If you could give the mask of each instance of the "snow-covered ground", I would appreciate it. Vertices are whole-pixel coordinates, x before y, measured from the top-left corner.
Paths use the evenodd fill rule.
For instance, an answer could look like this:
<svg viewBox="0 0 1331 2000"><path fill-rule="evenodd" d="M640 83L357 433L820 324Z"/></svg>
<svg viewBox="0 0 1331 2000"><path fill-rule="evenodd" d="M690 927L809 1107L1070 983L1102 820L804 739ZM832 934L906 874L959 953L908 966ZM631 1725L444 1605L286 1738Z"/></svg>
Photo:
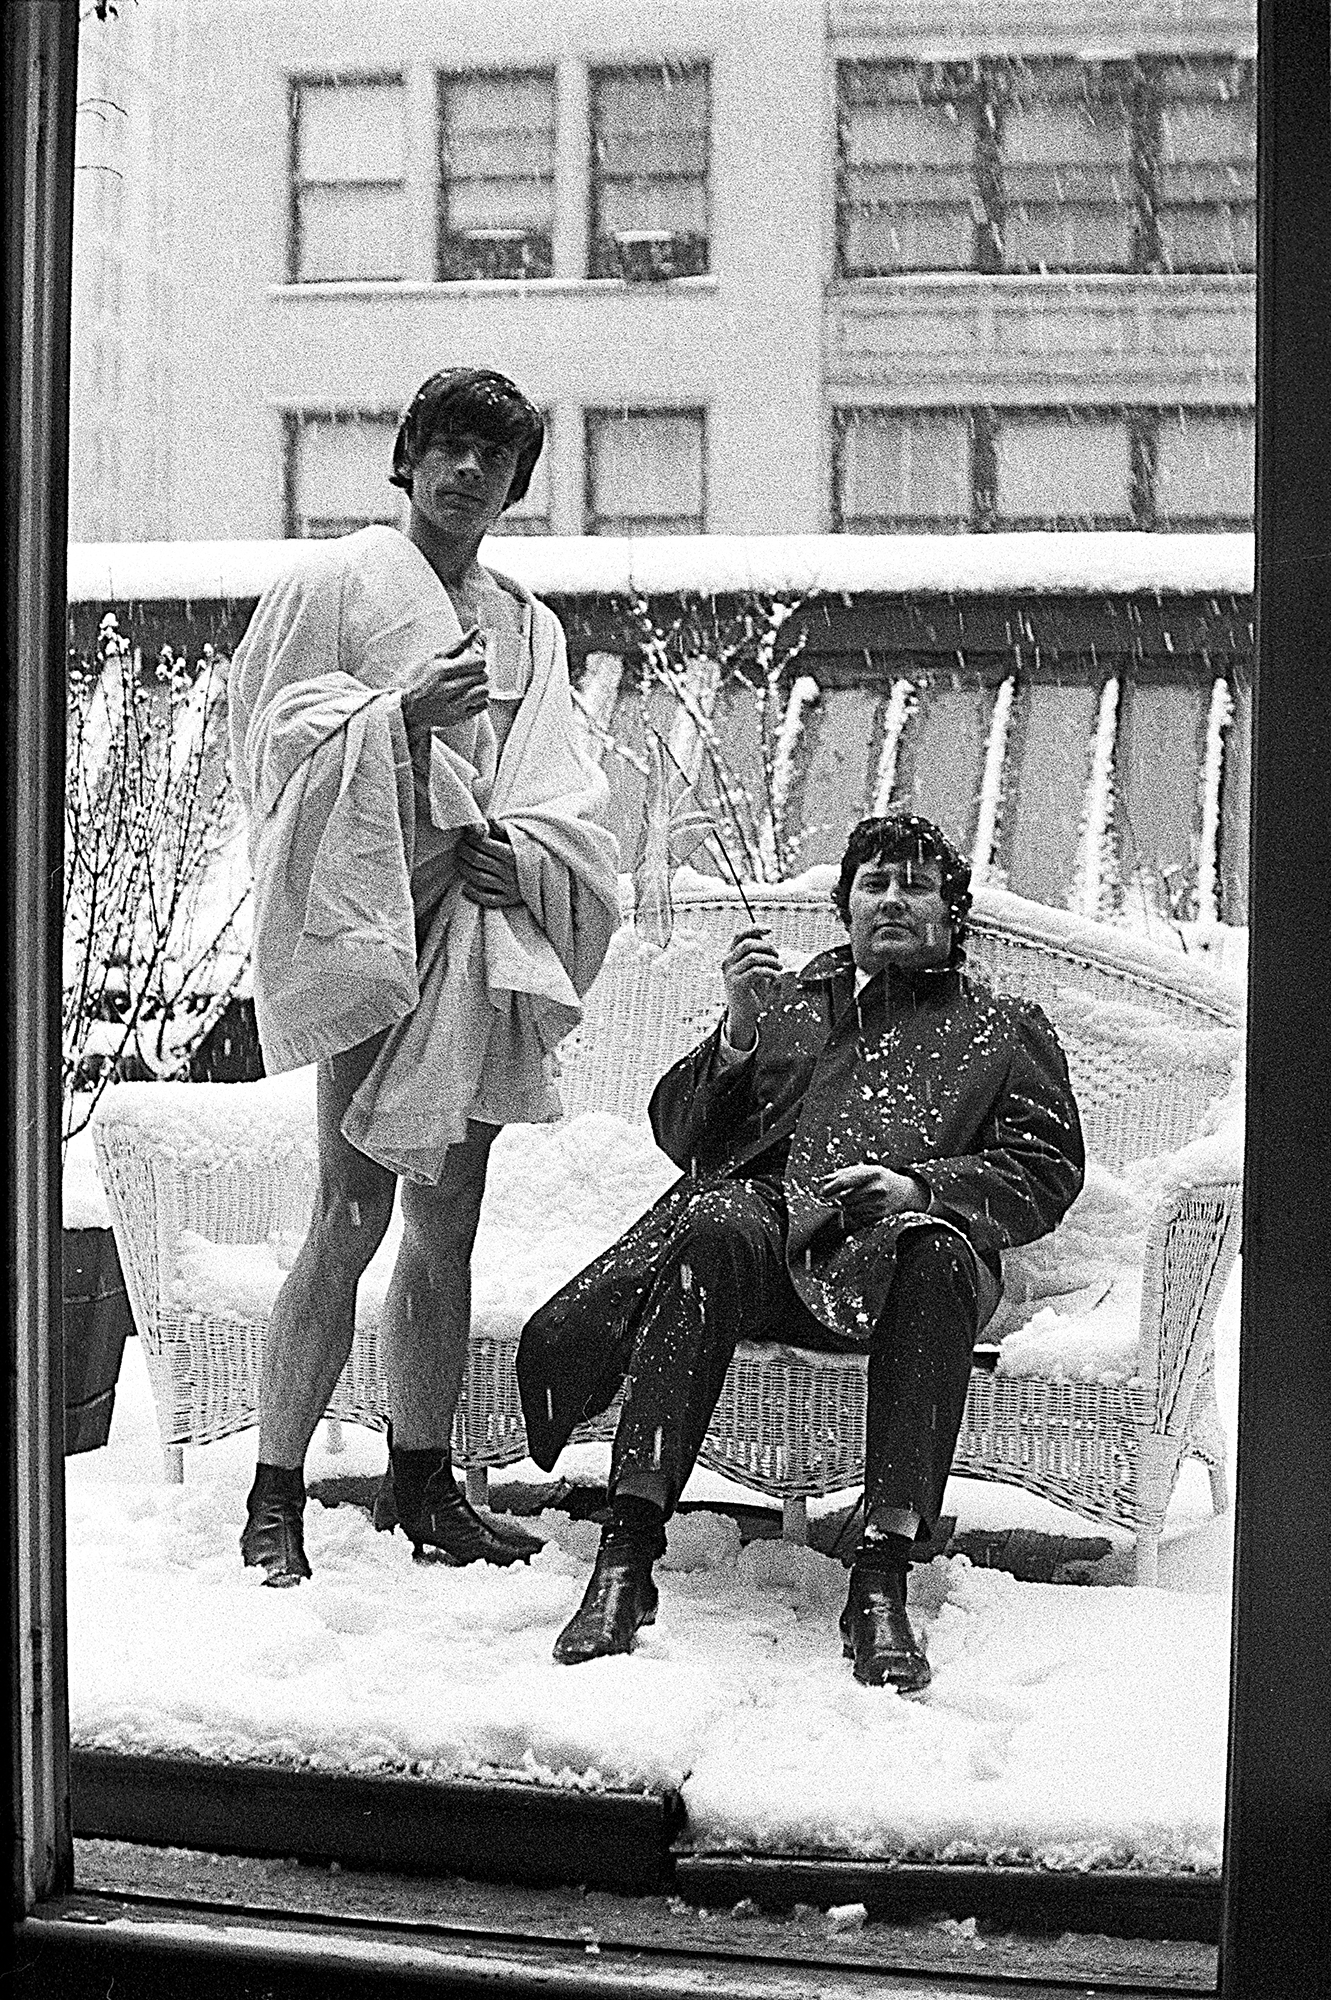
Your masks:
<svg viewBox="0 0 1331 2000"><path fill-rule="evenodd" d="M314 1581L292 1592L266 1591L239 1563L236 1542L253 1461L252 1434L188 1452L184 1487L162 1485L155 1420L139 1343L129 1343L108 1448L67 1462L70 1722L74 1744L437 1774L502 1772L549 1784L678 1787L696 1840L707 1847L1039 1859L1051 1865L1219 1869L1221 1853L1229 1640L1230 1518L1212 1521L1202 1468L1186 1468L1170 1515L1157 1590L1129 1588L1130 1554L1123 1536L1084 1586L1027 1584L953 1556L913 1573L911 1600L934 1666L934 1684L922 1701L855 1685L835 1630L846 1581L838 1561L768 1539L742 1546L734 1521L712 1507L753 1497L699 1472L686 1496L710 1507L678 1516L661 1575L661 1612L632 1656L564 1669L550 1659L552 1639L580 1600L597 1530L549 1510L537 1522L548 1546L527 1570L415 1566L402 1536L377 1536L360 1507L310 1504L306 1520ZM946 1500L960 1532L1014 1526L1085 1537L1106 1531L1016 1490L955 1479ZM349 1427L338 1456L319 1437L307 1466L310 1482L379 1472L383 1439ZM1219 1396L1232 1442L1237 1360L1237 1278L1227 1292L1218 1327ZM585 1482L604 1474L605 1448L579 1446L560 1469ZM540 1479L530 1464L504 1478Z"/></svg>

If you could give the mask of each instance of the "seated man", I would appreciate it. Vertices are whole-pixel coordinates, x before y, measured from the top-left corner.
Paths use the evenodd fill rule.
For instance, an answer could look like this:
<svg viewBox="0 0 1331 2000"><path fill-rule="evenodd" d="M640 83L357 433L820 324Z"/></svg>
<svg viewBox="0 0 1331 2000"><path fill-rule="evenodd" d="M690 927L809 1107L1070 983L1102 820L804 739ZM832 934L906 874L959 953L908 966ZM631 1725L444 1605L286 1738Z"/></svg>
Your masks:
<svg viewBox="0 0 1331 2000"><path fill-rule="evenodd" d="M611 1514L583 1602L554 1647L565 1664L628 1650L658 1604L651 1564L665 1548L664 1527L693 1468L737 1341L772 1339L869 1355L864 1524L840 1628L857 1681L915 1691L930 1672L906 1614L906 1580L913 1543L935 1529L966 1398L974 1342L1002 1294L1001 1251L1051 1231L1081 1188L1085 1157L1063 1052L1037 1006L992 994L961 970L971 871L938 828L913 814L862 820L850 834L834 897L850 943L817 955L800 973L783 973L769 933L742 929L723 962L727 1011L711 1036L660 1079L649 1107L654 1134L684 1176L615 1244L535 1314L525 1327L516 1363L531 1453L548 1470L573 1429L624 1394L609 1476Z"/></svg>

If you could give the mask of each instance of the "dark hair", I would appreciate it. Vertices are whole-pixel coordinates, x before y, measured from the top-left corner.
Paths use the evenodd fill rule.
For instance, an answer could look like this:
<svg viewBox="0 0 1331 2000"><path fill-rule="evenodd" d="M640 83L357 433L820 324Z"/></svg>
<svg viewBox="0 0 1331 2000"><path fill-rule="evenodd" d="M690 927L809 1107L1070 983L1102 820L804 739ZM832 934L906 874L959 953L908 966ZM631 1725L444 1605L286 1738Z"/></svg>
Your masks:
<svg viewBox="0 0 1331 2000"><path fill-rule="evenodd" d="M517 449L517 462L504 505L508 507L524 497L544 441L545 427L541 413L511 380L496 371L472 368L455 368L438 371L417 390L401 419L394 447L390 483L411 492L413 470L438 433L454 429L471 431L480 436Z"/></svg>
<svg viewBox="0 0 1331 2000"><path fill-rule="evenodd" d="M952 944L948 962L954 965L962 959L967 915L971 906L971 866L933 822L912 813L894 813L884 817L869 817L860 821L850 833L832 898L843 923L848 927L850 892L859 869L869 861L934 861L939 865L941 894L948 909L952 930Z"/></svg>

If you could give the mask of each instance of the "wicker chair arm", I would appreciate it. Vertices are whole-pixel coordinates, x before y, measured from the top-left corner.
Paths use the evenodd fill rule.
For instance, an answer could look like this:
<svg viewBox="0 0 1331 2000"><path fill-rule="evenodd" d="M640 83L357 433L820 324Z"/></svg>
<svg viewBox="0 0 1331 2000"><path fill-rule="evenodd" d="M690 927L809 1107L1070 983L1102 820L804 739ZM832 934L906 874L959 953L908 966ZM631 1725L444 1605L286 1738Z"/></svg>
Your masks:
<svg viewBox="0 0 1331 2000"><path fill-rule="evenodd" d="M312 1094L303 1097L283 1080L277 1085L119 1085L103 1099L93 1118L93 1142L136 1323L146 1337L155 1337L172 1314L181 1232L188 1229L216 1243L260 1243L276 1231L305 1229L316 1172L317 1151Z"/></svg>
<svg viewBox="0 0 1331 2000"><path fill-rule="evenodd" d="M1191 1179L1181 1173L1172 1178L1149 1224L1145 1250L1140 1355L1152 1431L1182 1440L1198 1383L1212 1356L1212 1333L1218 1306L1240 1246L1242 1182L1239 1178L1213 1172Z"/></svg>

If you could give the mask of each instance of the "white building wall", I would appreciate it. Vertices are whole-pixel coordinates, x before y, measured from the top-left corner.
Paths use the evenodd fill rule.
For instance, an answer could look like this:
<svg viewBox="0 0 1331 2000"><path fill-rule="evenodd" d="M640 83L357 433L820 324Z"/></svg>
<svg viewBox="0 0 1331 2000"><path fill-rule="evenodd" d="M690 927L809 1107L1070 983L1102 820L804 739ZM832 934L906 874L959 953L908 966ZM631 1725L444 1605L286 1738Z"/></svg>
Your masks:
<svg viewBox="0 0 1331 2000"><path fill-rule="evenodd" d="M182 336L188 268L178 255L179 180L177 171L188 113L178 12L171 0L142 0L103 22L86 8L80 38L74 203L70 488L70 539L153 538L171 534L178 517L173 488L179 400L185 389Z"/></svg>
<svg viewBox="0 0 1331 2000"><path fill-rule="evenodd" d="M283 533L282 416L287 409L397 409L427 374L453 362L486 362L512 375L552 416L552 527L570 533L582 528L582 409L645 405L702 406L707 412L707 526L733 532L782 532L824 526L827 473L821 409L822 292L828 266L831 205L820 196L831 150L832 110L822 63L823 15L819 0L774 0L756 13L744 0L665 0L646 8L579 0L548 9L508 0L436 0L436 4L313 5L304 0L190 0L180 7L191 81L191 144L183 168L188 232L180 253L190 266L192 407L177 429L181 465L171 532L185 538L268 536ZM655 286L567 275L586 266L586 67L665 54L711 63L711 272ZM561 104L554 279L517 283L432 284L432 73L446 65L557 66ZM292 286L286 282L288 159L287 80L291 74L405 67L415 106L415 276L402 283Z"/></svg>
<svg viewBox="0 0 1331 2000"><path fill-rule="evenodd" d="M77 197L72 535L77 539L273 537L286 532L285 417L296 410L396 411L428 372L453 362L487 362L513 375L550 414L550 527L563 534L584 528L584 410L601 407L700 406L706 410L706 529L726 533L819 532L831 525L831 412L835 407L1063 401L1251 405L1253 370L1252 277L984 277L969 273L840 280L834 278L835 62L849 56L931 59L987 51L1095 55L1253 47L1253 0L893 0L408 0L141 0L106 22L84 21L83 94L119 102L127 115L80 115L80 164ZM705 59L711 66L710 271L659 285L587 278L588 67L662 57ZM554 277L518 283L435 284L435 74L453 67L552 67L558 95ZM389 69L404 72L409 96L409 275L402 283L289 284L290 77Z"/></svg>

